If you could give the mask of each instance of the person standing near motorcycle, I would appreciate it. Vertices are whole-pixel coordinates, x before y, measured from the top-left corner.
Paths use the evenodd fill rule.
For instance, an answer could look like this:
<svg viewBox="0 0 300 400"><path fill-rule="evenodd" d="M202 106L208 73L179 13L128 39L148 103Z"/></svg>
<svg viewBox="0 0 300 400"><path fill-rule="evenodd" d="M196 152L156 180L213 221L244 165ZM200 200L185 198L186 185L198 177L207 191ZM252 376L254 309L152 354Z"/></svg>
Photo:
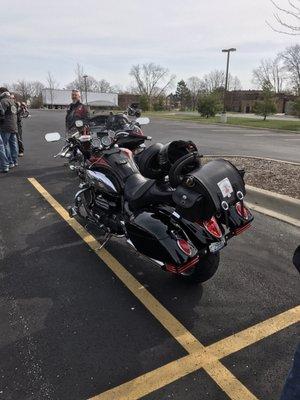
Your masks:
<svg viewBox="0 0 300 400"><path fill-rule="evenodd" d="M88 107L84 105L81 101L81 95L79 90L72 90L71 96L72 100L72 103L70 103L67 109L66 120L66 130L67 134L70 133L75 126L75 122L78 120L84 120L88 118L89 116L89 112Z"/></svg>
<svg viewBox="0 0 300 400"><path fill-rule="evenodd" d="M300 399L300 343L298 343L294 357L293 364L287 378L281 395L280 400L296 400ZM293 256L293 263L300 274L300 244L296 249Z"/></svg>
<svg viewBox="0 0 300 400"><path fill-rule="evenodd" d="M15 102L15 104L17 108L17 125L18 129L17 136L19 152L19 157L23 157L24 153L23 132L22 120L23 118L27 118L29 116L29 112L25 103L23 102L21 103L15 100L15 96L11 93L11 97Z"/></svg>
<svg viewBox="0 0 300 400"><path fill-rule="evenodd" d="M17 108L14 101L11 96L7 88L2 87L0 90L0 111L1 115L0 130L1 137L0 148L0 155L2 166L2 172L8 172L9 169L18 165L18 150L17 133L18 129L17 124ZM4 145L4 154L3 151L3 147Z"/></svg>
<svg viewBox="0 0 300 400"><path fill-rule="evenodd" d="M0 172L6 173L9 172L9 163L6 155L6 151L2 137L1 132L0 130ZM0 101L0 127L5 114Z"/></svg>

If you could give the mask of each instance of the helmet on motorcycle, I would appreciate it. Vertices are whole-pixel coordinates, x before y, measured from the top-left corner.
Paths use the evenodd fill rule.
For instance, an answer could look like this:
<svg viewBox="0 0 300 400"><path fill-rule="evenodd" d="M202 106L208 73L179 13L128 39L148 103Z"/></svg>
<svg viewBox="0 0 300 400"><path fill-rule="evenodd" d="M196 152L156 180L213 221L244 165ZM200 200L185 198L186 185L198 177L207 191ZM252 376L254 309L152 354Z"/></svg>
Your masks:
<svg viewBox="0 0 300 400"><path fill-rule="evenodd" d="M152 179L162 179L166 174L160 167L158 160L159 154L163 146L161 143L155 143L147 148L136 156L136 161L139 167L141 174L146 177Z"/></svg>
<svg viewBox="0 0 300 400"><path fill-rule="evenodd" d="M180 140L168 143L164 145L157 143L150 146L139 155L137 161L141 173L146 177L152 179L162 179L169 174L170 168L176 163L188 155L194 153L198 155L197 147L193 142ZM183 169L183 173L187 173L199 167L200 163L199 157L190 157L190 162L186 162Z"/></svg>
<svg viewBox="0 0 300 400"><path fill-rule="evenodd" d="M191 141L178 140L174 141L165 144L160 152L159 157L159 163L162 169L166 171L169 171L172 165L186 155L192 153L198 153L197 146ZM198 157L185 167L187 173L188 172L200 166L200 161Z"/></svg>

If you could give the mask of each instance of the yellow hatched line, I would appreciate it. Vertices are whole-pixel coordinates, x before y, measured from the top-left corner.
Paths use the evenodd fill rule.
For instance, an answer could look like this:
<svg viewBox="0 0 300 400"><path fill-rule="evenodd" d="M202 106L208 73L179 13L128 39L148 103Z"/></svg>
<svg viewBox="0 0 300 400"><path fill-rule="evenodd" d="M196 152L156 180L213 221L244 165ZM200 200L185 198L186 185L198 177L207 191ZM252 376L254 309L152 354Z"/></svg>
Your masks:
<svg viewBox="0 0 300 400"><path fill-rule="evenodd" d="M151 294L146 288L142 285L105 249L99 249L99 242L90 234L74 219L69 217L68 213L35 178L28 178L29 181L57 212L89 246L98 256L118 277L126 286L144 305L165 328L190 355L182 358L99 395L92 399L115 399L113 400L137 399L185 375L202 367L215 381L232 400L253 400L257 399L219 360L222 354L230 354L236 350L230 352L231 342L225 342L221 345L217 346L219 342L206 348L163 306ZM245 347L246 339L240 332L240 336L237 336L236 347L242 346ZM253 332L250 336L254 341Z"/></svg>

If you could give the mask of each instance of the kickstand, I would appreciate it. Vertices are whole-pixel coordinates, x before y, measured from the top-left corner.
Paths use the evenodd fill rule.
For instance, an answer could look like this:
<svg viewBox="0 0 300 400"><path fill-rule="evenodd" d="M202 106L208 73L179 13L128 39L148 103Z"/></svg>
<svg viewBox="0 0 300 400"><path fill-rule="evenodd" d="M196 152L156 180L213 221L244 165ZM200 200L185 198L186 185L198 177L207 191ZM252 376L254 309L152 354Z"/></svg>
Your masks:
<svg viewBox="0 0 300 400"><path fill-rule="evenodd" d="M100 250L105 247L105 246L109 241L111 239L112 235L111 233L108 233L105 239L101 245L98 249L99 250Z"/></svg>

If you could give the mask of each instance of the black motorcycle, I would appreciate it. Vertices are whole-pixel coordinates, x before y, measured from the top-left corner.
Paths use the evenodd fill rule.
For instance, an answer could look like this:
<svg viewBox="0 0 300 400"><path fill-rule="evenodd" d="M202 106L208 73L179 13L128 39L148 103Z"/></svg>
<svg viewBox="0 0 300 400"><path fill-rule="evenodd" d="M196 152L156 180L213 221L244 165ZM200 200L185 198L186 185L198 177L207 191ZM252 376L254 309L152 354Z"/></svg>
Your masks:
<svg viewBox="0 0 300 400"><path fill-rule="evenodd" d="M190 282L204 282L213 276L219 266L219 253L227 244L230 239L250 227L253 216L244 203L245 187L242 171L237 170L231 163L222 159L213 161L201 166L198 151L192 151L175 161L168 172L169 180L161 179L148 179L142 176L129 150L116 146L116 133L110 132L101 138L101 142L93 145L93 161L85 171L84 180L75 196L75 204L69 210L71 217L77 216L93 224L103 233L107 235L105 242L113 235L125 236L129 244L164 269Z"/></svg>
<svg viewBox="0 0 300 400"><path fill-rule="evenodd" d="M111 125L106 123L103 125L95 125L96 122L77 120L74 127L64 140L66 141L59 153L53 157L61 157L68 160L69 168L77 173L81 177L85 163L89 164L89 160L92 155L91 140L98 138L101 144L102 137L106 137L111 130L107 127ZM149 118L139 118L139 119L132 121L125 120L126 123L122 123L123 129L117 130L115 132L115 142L121 147L131 150L134 156L139 155L145 148L145 141L153 139L149 136L145 136L140 125L149 124Z"/></svg>
<svg viewBox="0 0 300 400"><path fill-rule="evenodd" d="M145 142L152 139L152 137L143 134L142 126L149 124L150 120L146 117L141 117L131 120L124 114L111 114L107 116L96 116L90 119L88 123L89 124L90 132L100 138L106 135L108 131L114 131L116 134L116 143L121 147L126 148L132 151L134 155L141 153L145 148Z"/></svg>

